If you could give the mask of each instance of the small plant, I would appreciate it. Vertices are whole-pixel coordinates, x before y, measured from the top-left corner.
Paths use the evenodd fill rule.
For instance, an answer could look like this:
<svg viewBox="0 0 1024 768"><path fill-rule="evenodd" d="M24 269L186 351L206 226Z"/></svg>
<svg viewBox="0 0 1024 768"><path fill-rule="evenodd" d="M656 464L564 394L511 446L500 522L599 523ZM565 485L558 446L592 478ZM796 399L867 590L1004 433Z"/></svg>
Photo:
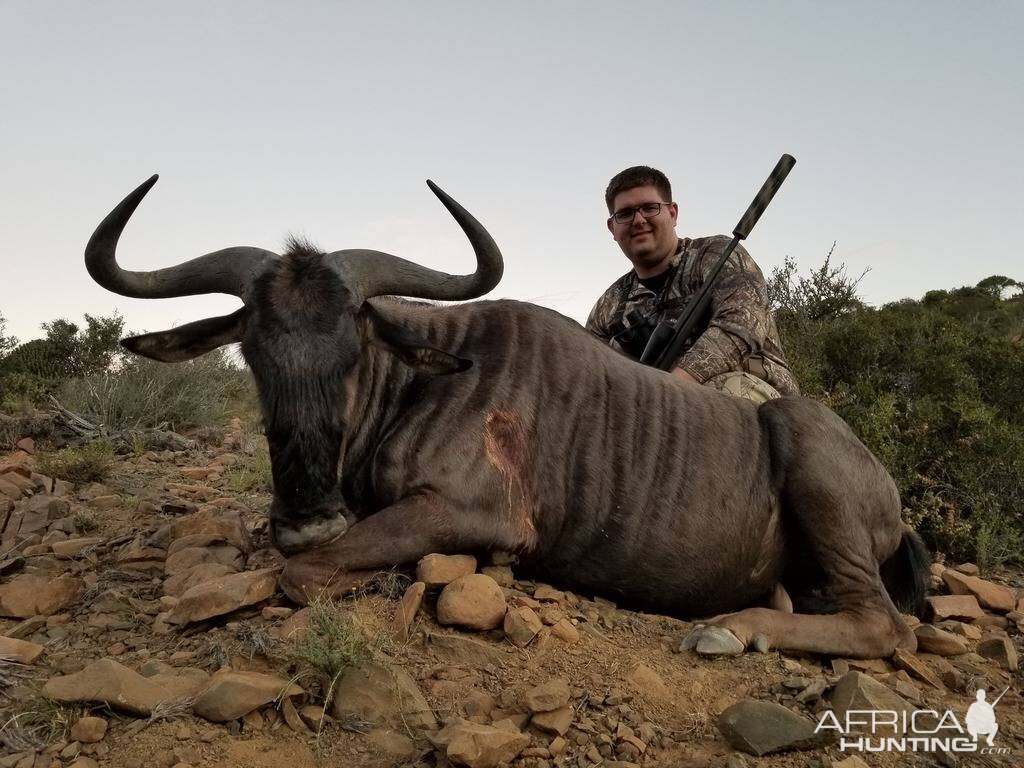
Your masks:
<svg viewBox="0 0 1024 768"><path fill-rule="evenodd" d="M351 613L340 605L326 598L318 597L309 604L309 619L308 630L295 642L290 654L293 661L313 672L323 685L325 690L329 690L344 671L370 654L369 645L352 618Z"/></svg>
<svg viewBox="0 0 1024 768"><path fill-rule="evenodd" d="M264 444L259 444L252 455L245 455L240 461L228 468L225 478L228 489L235 494L253 493L271 493L273 488L271 465L268 447Z"/></svg>
<svg viewBox="0 0 1024 768"><path fill-rule="evenodd" d="M13 751L29 751L40 750L53 743L66 740L71 727L82 715L81 708L69 706L46 699L39 699L20 711L0 710L0 743Z"/></svg>
<svg viewBox="0 0 1024 768"><path fill-rule="evenodd" d="M82 512L78 512L72 518L75 529L78 533L89 533L98 529L99 525L95 518L89 514Z"/></svg>
<svg viewBox="0 0 1024 768"><path fill-rule="evenodd" d="M40 472L48 476L66 480L77 484L102 481L107 475L114 459L114 449L108 441L100 440L84 444L82 446L66 448L51 454L43 454L38 457L37 464Z"/></svg>

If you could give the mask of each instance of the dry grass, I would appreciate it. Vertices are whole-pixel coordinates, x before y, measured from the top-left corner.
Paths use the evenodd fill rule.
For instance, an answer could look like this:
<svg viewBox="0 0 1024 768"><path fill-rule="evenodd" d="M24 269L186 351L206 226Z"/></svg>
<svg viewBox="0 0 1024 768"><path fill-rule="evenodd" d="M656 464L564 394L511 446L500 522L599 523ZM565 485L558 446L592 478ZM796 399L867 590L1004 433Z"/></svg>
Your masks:
<svg viewBox="0 0 1024 768"><path fill-rule="evenodd" d="M271 493L273 489L271 464L268 448L263 440L255 446L254 451L251 455L244 455L242 459L227 469L224 478L228 489L234 494L263 493Z"/></svg>
<svg viewBox="0 0 1024 768"><path fill-rule="evenodd" d="M80 708L54 702L47 699L39 699L27 707L17 710L10 708L0 709L0 742L8 749L15 752L40 750L51 744L66 740L71 727L83 714Z"/></svg>

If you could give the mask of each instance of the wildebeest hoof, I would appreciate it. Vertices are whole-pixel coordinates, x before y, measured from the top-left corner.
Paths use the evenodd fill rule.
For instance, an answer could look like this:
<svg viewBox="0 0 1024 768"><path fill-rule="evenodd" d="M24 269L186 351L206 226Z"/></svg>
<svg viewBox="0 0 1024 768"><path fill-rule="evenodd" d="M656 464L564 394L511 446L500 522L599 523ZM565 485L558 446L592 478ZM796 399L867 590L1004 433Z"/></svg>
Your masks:
<svg viewBox="0 0 1024 768"><path fill-rule="evenodd" d="M744 645L730 630L714 625L697 625L681 643L680 650L693 650L702 655L740 655L745 649Z"/></svg>
<svg viewBox="0 0 1024 768"><path fill-rule="evenodd" d="M765 634L757 634L753 639L752 644L755 650L756 650L760 653L765 654L769 652L771 646L769 639Z"/></svg>
<svg viewBox="0 0 1024 768"><path fill-rule="evenodd" d="M286 555L293 555L334 541L346 532L348 524L345 518L341 515L328 518L322 517L311 520L287 521L271 520L270 527L271 538L276 548Z"/></svg>

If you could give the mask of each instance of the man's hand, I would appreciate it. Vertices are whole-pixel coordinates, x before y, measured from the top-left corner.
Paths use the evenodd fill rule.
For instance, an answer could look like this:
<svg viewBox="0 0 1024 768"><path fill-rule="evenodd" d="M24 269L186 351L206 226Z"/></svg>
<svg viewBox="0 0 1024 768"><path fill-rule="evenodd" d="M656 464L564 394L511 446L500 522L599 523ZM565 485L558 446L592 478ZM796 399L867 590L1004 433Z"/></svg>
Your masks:
<svg viewBox="0 0 1024 768"><path fill-rule="evenodd" d="M684 381L691 382L696 384L700 384L696 379L682 368L677 367L672 370L671 373L674 376Z"/></svg>

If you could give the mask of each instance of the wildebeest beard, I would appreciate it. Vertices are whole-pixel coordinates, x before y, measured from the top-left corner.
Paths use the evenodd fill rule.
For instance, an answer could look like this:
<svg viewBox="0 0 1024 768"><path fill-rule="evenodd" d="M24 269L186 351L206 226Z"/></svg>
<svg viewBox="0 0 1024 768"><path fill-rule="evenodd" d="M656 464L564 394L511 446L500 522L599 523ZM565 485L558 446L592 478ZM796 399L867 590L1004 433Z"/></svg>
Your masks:
<svg viewBox="0 0 1024 768"><path fill-rule="evenodd" d="M257 280L252 310L241 350L256 379L271 460L274 489L271 519L315 523L316 518L332 519L338 515L343 505L338 489L338 467L345 426L344 376L357 362L360 342L354 321L351 295L324 259L324 253L306 241L292 239L275 268Z"/></svg>

